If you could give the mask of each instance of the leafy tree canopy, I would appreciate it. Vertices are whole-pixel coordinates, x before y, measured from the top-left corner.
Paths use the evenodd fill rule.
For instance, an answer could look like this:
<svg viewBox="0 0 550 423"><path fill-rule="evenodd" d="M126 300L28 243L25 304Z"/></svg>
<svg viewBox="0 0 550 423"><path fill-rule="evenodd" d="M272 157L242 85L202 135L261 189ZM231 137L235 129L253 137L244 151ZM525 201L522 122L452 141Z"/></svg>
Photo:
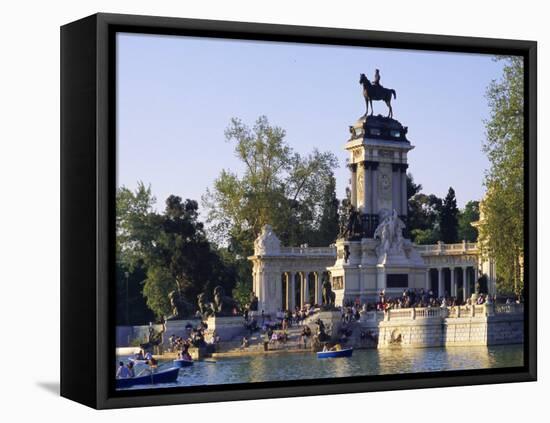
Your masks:
<svg viewBox="0 0 550 423"><path fill-rule="evenodd" d="M491 112L490 118L486 123L486 140L484 146L490 165L485 177L487 194L480 206L482 217L479 229L484 253L495 259L500 291L519 293L523 285L522 267L524 248L524 115L524 72L523 57L507 57L496 59L505 61L502 78L492 82L487 91L487 97Z"/></svg>

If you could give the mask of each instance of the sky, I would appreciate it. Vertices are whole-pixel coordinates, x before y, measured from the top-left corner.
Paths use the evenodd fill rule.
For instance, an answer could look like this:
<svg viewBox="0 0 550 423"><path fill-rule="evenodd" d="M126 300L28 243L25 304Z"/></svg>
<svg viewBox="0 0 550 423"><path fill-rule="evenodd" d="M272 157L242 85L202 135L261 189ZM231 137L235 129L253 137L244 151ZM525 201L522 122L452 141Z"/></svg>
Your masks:
<svg viewBox="0 0 550 423"><path fill-rule="evenodd" d="M224 168L241 173L244 169L233 152L233 144L226 142L224 132L233 116L252 126L259 115L266 115L271 123L287 130L286 142L298 153L307 154L315 148L335 153L340 165L335 171L338 198L343 198L350 174L345 166L348 155L344 148L349 135L348 129L365 111L359 74L364 73L372 79L375 67L380 69L382 85L396 90L397 99L392 101L394 117L410 129L407 136L415 147L408 155L409 171L425 193L444 197L451 185L455 189L459 208L471 200L480 200L484 194L483 175L489 163L481 150L485 132L483 121L490 116L485 94L491 80L500 78L503 63L494 61L490 55L431 52L391 49L248 41L119 33L117 37L117 185L134 189L139 181L150 184L159 209L163 209L165 199L172 194L198 201ZM374 113L386 115L387 109L383 102L374 102Z"/></svg>

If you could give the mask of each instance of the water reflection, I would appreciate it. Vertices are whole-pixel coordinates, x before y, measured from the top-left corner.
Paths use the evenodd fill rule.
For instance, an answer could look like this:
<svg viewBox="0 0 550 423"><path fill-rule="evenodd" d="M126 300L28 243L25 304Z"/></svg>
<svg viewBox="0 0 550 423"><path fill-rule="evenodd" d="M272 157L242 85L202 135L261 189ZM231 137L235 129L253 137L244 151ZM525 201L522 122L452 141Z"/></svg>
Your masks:
<svg viewBox="0 0 550 423"><path fill-rule="evenodd" d="M523 345L506 345L501 346L401 349L356 350L351 358L319 359L312 352L283 354L259 355L243 357L218 359L214 361L196 362L193 366L181 369L176 385L185 386L270 381L277 381L369 375L396 374L423 372L523 366ZM144 387L134 387L140 390ZM163 386L175 386L172 384Z"/></svg>

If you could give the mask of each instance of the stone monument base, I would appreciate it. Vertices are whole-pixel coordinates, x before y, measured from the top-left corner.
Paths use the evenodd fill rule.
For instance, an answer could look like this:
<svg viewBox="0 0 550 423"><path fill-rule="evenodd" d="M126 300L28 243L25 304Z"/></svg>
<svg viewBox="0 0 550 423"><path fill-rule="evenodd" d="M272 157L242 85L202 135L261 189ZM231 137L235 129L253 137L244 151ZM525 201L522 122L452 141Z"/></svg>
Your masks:
<svg viewBox="0 0 550 423"><path fill-rule="evenodd" d="M206 323L208 327L205 333L205 338L206 342L211 342L214 335L214 332L220 339L220 341L229 341L235 338L246 334L245 322L242 316L212 316L207 319Z"/></svg>
<svg viewBox="0 0 550 423"><path fill-rule="evenodd" d="M169 346L169 339L173 334L177 337L181 337L186 340L190 335L190 331L186 327L190 326L193 328L197 327L200 323L200 319L196 319L192 319L174 320L167 320L165 324L165 329L163 339L163 344L167 349Z"/></svg>

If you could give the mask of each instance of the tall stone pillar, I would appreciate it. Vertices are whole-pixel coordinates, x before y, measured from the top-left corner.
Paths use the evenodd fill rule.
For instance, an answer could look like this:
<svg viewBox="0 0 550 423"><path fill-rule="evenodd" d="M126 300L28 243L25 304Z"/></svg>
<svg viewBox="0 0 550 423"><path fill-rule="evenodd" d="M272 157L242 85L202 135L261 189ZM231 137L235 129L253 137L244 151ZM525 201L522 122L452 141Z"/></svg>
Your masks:
<svg viewBox="0 0 550 423"><path fill-rule="evenodd" d="M349 168L351 172L351 200L353 207L357 207L357 163L353 163L349 165Z"/></svg>
<svg viewBox="0 0 550 423"><path fill-rule="evenodd" d="M309 272L304 272L302 278L303 283L302 296L302 303L301 307L302 307L306 304L309 303L309 279L310 275Z"/></svg>
<svg viewBox="0 0 550 423"><path fill-rule="evenodd" d="M397 211L398 215L402 215L401 204L401 166L397 163L393 163L392 166L392 202L393 208Z"/></svg>
<svg viewBox="0 0 550 423"><path fill-rule="evenodd" d="M451 267L450 270L450 279L451 291L451 295L452 297L456 297L457 295L457 290L455 278L455 267Z"/></svg>
<svg viewBox="0 0 550 423"><path fill-rule="evenodd" d="M465 301L469 298L470 294L469 280L468 275L468 269L467 265L462 267L463 277L463 300Z"/></svg>
<svg viewBox="0 0 550 423"><path fill-rule="evenodd" d="M367 214L371 214L371 203L372 201L371 196L372 188L371 168L366 160L362 164L364 168L364 185L363 183L364 189L364 202L363 200L364 207L363 212Z"/></svg>
<svg viewBox="0 0 550 423"><path fill-rule="evenodd" d="M402 164L401 167L401 216L407 217L408 213L407 189L407 184L406 173L408 166L407 164Z"/></svg>
<svg viewBox="0 0 550 423"><path fill-rule="evenodd" d="M438 297L442 297L445 296L445 286L443 278L443 268L438 268Z"/></svg>
<svg viewBox="0 0 550 423"><path fill-rule="evenodd" d="M371 162L370 167L371 165L371 178L372 196L371 209L371 213L378 216L378 172L379 174L378 167L378 162ZM373 222L374 226L376 226L378 222Z"/></svg>

